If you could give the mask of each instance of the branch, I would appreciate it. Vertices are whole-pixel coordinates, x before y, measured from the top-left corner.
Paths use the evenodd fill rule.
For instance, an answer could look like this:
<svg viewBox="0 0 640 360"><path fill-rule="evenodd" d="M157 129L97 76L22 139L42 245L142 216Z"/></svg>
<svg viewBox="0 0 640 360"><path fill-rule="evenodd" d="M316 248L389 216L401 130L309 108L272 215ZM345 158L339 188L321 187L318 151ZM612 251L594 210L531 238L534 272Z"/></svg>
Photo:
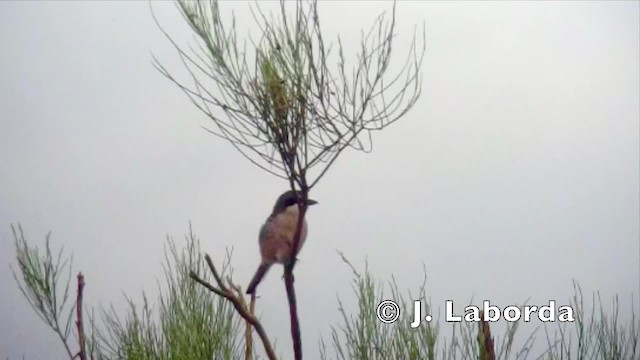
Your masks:
<svg viewBox="0 0 640 360"><path fill-rule="evenodd" d="M313 188L346 147L369 153L372 148L371 132L383 129L405 115L413 107L420 96L422 79L420 71L425 51L425 41L417 42L415 31L406 58L396 66L391 63L396 24L396 4L394 0L390 16L379 15L368 31L362 35L352 67L348 65L341 40L337 39L337 53L331 53L333 45L324 43L316 0L305 1L297 0L293 13L287 13L285 1L281 0L279 12L267 15L258 4L250 10L259 34L257 42L249 34L250 44L237 38L235 17L221 14L219 0L191 2L178 0L178 10L197 38L198 46L182 47L163 29L152 10L154 21L174 48L188 73L187 80L178 80L154 58L154 64L161 74L181 89L198 109L215 124L206 130L228 141L253 164L278 177L285 179L293 177L300 184L298 174L317 166L319 170L309 177L309 188ZM294 173L292 164L297 165ZM335 60L336 66L329 66Z"/></svg>
<svg viewBox="0 0 640 360"><path fill-rule="evenodd" d="M477 338L479 351L479 360L496 360L494 342L493 338L491 334L490 327L488 322L484 320L484 312L480 311L480 316L483 320L478 323L479 327Z"/></svg>
<svg viewBox="0 0 640 360"><path fill-rule="evenodd" d="M253 346L252 329L251 325L247 320L246 325L247 323L245 334L245 345L246 343L245 352L245 360L251 360L252 358L253 350ZM251 314L254 314L256 297L255 292L251 294L251 298L249 310Z"/></svg>
<svg viewBox="0 0 640 360"><path fill-rule="evenodd" d="M294 278L292 268L288 267L285 267L284 277L288 303L289 304L291 333L294 350L294 358L297 360L301 360L302 356L301 335L299 321L297 311L297 307L294 283Z"/></svg>
<svg viewBox="0 0 640 360"><path fill-rule="evenodd" d="M266 352L269 359L276 360L277 358L266 333L262 325L258 320L247 307L241 292L235 292L224 284L222 279L216 269L209 255L205 253L205 259L218 287L212 285L198 276L197 274L192 271L189 273L191 278L209 290L217 295L225 298L232 303L232 304L241 317L248 323L255 328L264 346ZM234 286L235 290L239 289Z"/></svg>
<svg viewBox="0 0 640 360"><path fill-rule="evenodd" d="M44 255L40 256L38 247L31 247L27 242L20 224L16 227L12 224L11 226L15 242L16 257L20 277L14 268L10 266L15 280L19 289L32 308L40 318L44 322L58 335L70 360L74 357L69 346L68 341L73 313L73 308L70 309L65 323L61 324L62 317L67 304L71 274L72 257L63 259L63 248L59 251L57 257L52 254L50 243L50 233L46 235L45 250ZM61 284L63 280L66 276L66 281Z"/></svg>
<svg viewBox="0 0 640 360"><path fill-rule="evenodd" d="M83 296L83 290L85 285L83 273L78 273L77 278L77 289L76 310L76 314L77 318L76 323L78 335L79 351L77 355L73 357L77 357L81 360L87 360L86 354L85 339L83 327L83 314L82 310Z"/></svg>
<svg viewBox="0 0 640 360"><path fill-rule="evenodd" d="M297 303L295 291L293 269L297 260L297 251L299 248L300 239L305 216L308 205L308 189L306 185L306 175L304 172L300 174L301 188L301 197L298 204L299 212L291 250L294 251L289 262L284 266L284 277L290 316L290 324L295 360L302 360L302 355L301 334L297 307Z"/></svg>

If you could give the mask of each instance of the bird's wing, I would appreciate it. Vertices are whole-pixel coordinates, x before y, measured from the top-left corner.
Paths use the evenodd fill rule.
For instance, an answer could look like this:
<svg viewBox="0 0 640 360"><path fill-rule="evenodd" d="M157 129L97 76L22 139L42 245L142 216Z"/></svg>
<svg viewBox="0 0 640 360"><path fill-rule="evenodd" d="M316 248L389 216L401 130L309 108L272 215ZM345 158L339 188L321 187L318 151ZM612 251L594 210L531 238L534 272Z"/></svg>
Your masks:
<svg viewBox="0 0 640 360"><path fill-rule="evenodd" d="M270 227L268 226L269 222L267 221L266 223L261 226L259 234L259 244L262 245L267 237L270 231Z"/></svg>

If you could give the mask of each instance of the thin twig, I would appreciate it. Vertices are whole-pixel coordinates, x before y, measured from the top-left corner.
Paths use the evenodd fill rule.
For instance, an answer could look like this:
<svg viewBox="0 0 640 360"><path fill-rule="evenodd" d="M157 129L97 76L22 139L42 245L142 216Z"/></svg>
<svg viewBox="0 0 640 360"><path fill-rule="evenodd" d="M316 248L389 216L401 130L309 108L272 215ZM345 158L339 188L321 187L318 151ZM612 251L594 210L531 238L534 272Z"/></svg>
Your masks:
<svg viewBox="0 0 640 360"><path fill-rule="evenodd" d="M480 316L482 320L478 323L479 327L477 339L479 348L480 349L479 354L480 352L479 360L496 360L494 342L493 338L491 334L489 323L484 319L484 312L480 311Z"/></svg>
<svg viewBox="0 0 640 360"><path fill-rule="evenodd" d="M253 345L252 328L251 324L247 321L246 320L245 341L246 345L245 348L245 360L251 360L253 357ZM251 314L255 315L255 308L256 294L254 291L251 295L249 310Z"/></svg>
<svg viewBox="0 0 640 360"><path fill-rule="evenodd" d="M78 334L79 351L77 357L81 360L87 360L86 354L85 339L83 327L83 314L82 310L83 306L83 291L85 284L83 275L80 271L77 276L77 289L76 310L76 314L77 318L76 323Z"/></svg>

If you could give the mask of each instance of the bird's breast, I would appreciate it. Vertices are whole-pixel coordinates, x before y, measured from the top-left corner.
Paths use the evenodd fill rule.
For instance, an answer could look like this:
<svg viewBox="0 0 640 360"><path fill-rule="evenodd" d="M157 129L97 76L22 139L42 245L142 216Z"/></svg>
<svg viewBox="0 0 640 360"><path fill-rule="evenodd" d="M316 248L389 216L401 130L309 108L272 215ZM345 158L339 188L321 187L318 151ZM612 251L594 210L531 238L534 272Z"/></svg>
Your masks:
<svg viewBox="0 0 640 360"><path fill-rule="evenodd" d="M287 238L289 242L292 242L295 235L296 228L297 226L299 213L297 205L287 207L287 210L277 215L273 218L271 222L275 225L277 231L283 236ZM300 245L305 241L307 233L307 224L305 219L303 219L301 232Z"/></svg>
<svg viewBox="0 0 640 360"><path fill-rule="evenodd" d="M291 250L298 220L298 213L297 205L289 207L283 212L269 218L261 230L260 241L261 252L264 259L279 262L283 262L289 259L291 255ZM306 239L307 233L307 227L306 220L303 220L298 250L300 250Z"/></svg>

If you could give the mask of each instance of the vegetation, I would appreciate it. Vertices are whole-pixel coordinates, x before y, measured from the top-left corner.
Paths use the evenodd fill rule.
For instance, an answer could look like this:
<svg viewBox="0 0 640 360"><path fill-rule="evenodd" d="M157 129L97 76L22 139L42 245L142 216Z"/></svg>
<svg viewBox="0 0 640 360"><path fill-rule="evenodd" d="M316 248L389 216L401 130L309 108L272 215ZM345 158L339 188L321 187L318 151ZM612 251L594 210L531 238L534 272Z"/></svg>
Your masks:
<svg viewBox="0 0 640 360"><path fill-rule="evenodd" d="M169 237L166 242L165 275L159 297L151 305L144 293L142 305L136 304L128 298L129 308L124 314L119 314L112 308L98 310L98 316L91 316L89 328L79 333L73 322L80 323L82 319L74 319L75 303L69 300L72 296L71 275L74 271L71 259L63 250L53 251L48 235L43 249L28 242L20 225L13 227L18 268L13 270L17 284L34 311L58 336L69 358L102 359L242 359L259 358L257 351L247 344L251 339L244 327L242 319L225 298L216 296L190 279L190 272L204 273L206 266L200 251L199 241L190 229L181 248ZM583 292L577 284L571 304L576 314L574 323L548 325L532 334L519 334L516 321L499 337L492 333L491 324L462 322L454 325L450 336L443 336L443 328L436 320L412 330L406 322L384 324L376 319L375 308L382 299L396 299L401 308L412 308L413 298L429 299L424 280L415 293L400 291L394 279L383 283L373 278L367 268L360 272L343 258L353 271L353 288L358 311L348 314L340 296L337 303L342 320L333 326L328 340L319 339L319 358L324 359L604 359L637 359L640 354L640 323L635 306L631 314L619 314L619 298L613 298L613 309L608 312L599 294L594 294L592 307L585 307ZM223 276L231 280L230 253L221 266ZM87 338L86 352L82 355L75 339ZM534 353L530 351L538 341L545 344L543 353ZM517 339L524 339L521 349L512 348ZM87 313L94 314L94 309L84 304ZM494 336L497 340L494 349L485 345L493 343Z"/></svg>
<svg viewBox="0 0 640 360"><path fill-rule="evenodd" d="M425 50L424 31L421 43L414 32L406 59L396 64L392 62L396 23L394 0L390 17L384 13L375 19L369 31L361 34L360 43L350 57L338 36L337 45L327 42L323 34L316 0L288 2L281 0L275 14L265 12L257 2L250 10L259 33L256 39L243 40L238 37L234 13L222 15L219 1L178 1L177 9L197 39L198 44L188 48L177 43L153 15L158 27L174 47L189 75L186 80L180 80L154 58L154 64L161 74L178 87L213 124L205 129L233 145L246 159L266 172L287 181L289 188L297 194L299 211L297 224L290 248L297 250L309 193L346 149L365 152L371 152L373 132L382 130L404 116L413 108L421 94L422 77L420 71ZM207 259L215 283L206 282L195 273L190 274L194 280L212 292L227 299L249 326L255 328L270 359L275 359L275 354L260 322L251 312L255 297L248 306L243 296L234 285L218 276L214 265ZM301 326L299 322L293 272L297 257L292 256L285 264L284 280L289 310L294 359L302 360Z"/></svg>
<svg viewBox="0 0 640 360"><path fill-rule="evenodd" d="M257 167L284 180L298 195L299 217L291 248L297 250L309 193L346 149L365 152L372 150L372 133L383 129L408 114L421 95L422 77L420 71L425 50L424 32L420 42L414 31L406 58L392 66L396 22L394 1L390 18L381 13L350 57L339 38L335 46L324 39L316 0L288 2L280 0L278 15L267 15L258 7L251 10L260 33L257 41L239 41L233 16L221 16L218 0L204 1L177 1L177 9L199 42L185 50L157 23L161 31L174 46L188 73L188 81L179 80L154 57L156 69L186 94L191 101L214 125L206 130L230 143ZM43 252L27 240L20 226L13 227L18 267L12 269L19 288L35 312L56 334L70 359L250 359L258 356L258 347L253 347L253 329L257 333L269 360L277 357L261 322L254 314L255 294L249 300L232 279L231 253L217 269L208 255L202 256L198 240L190 229L184 248L178 248L172 239L167 239L164 280L157 299L151 303L145 293L141 305L127 297L129 306L123 315L112 307L96 311L83 302L84 277L78 272L75 301L71 301L73 264L61 249L53 255L48 235ZM384 324L376 318L376 307L385 297L395 299L402 308L412 308L409 296L404 296L393 279L385 284L373 279L367 268L360 272L343 258L353 271L353 287L358 306L355 314L348 313L340 298L338 303L342 321L331 328L330 340L318 342L321 359L529 359L536 334L527 335L521 349L514 351L518 323L510 323L502 337L495 337L490 322L456 324L450 336L445 336L437 320L414 329L405 323ZM613 313L606 312L600 301L591 310L583 307L581 290L577 285L573 304L578 315L573 328L544 329L548 346L538 359L638 359L640 326L635 307L630 319L619 320L617 298ZM285 265L284 279L290 316L294 359L303 359L293 275L295 255ZM416 295L428 300L424 282Z"/></svg>

